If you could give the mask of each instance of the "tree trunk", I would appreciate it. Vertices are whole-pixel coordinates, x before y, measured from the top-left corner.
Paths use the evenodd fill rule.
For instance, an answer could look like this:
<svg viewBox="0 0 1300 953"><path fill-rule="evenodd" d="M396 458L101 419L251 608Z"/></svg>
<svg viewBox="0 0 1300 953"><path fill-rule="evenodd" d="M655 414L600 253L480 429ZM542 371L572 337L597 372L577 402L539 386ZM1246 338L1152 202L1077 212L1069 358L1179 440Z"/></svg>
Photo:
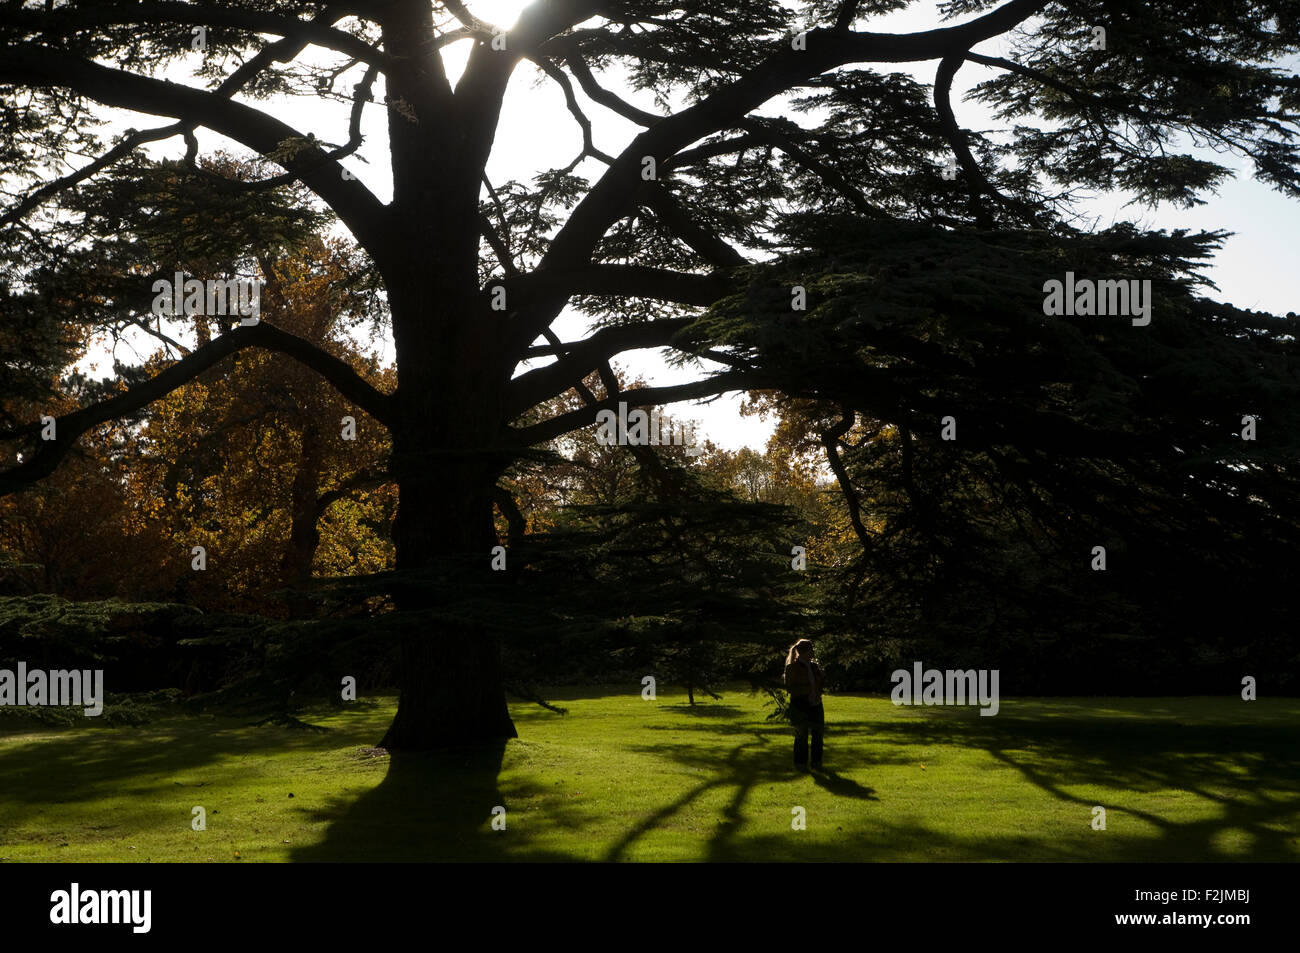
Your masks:
<svg viewBox="0 0 1300 953"><path fill-rule="evenodd" d="M506 574L491 570L492 547L498 544L493 517L493 492L505 462L497 448L501 426L499 381L509 381L492 346L499 345L499 332L481 312L476 285L450 287L436 276L418 275L389 286L400 379L393 432L392 469L400 491L393 531L398 579L395 600L402 615L400 694L398 714L380 745L391 750L423 750L497 742L517 736L505 699L498 638L485 626L472 621L474 601L492 602L491 588L504 583ZM447 615L446 601L453 599L470 610Z"/></svg>
<svg viewBox="0 0 1300 953"><path fill-rule="evenodd" d="M397 715L380 745L391 750L425 750L485 743L518 737L505 701L498 640L483 627L438 617L437 597L425 586L402 581L397 598L399 612L415 614L413 623L402 626L401 646L400 697ZM394 529L398 571L426 572L442 592L455 596L461 588L488 585L491 546L495 544L490 496L494 480L463 465L446 465L442 471L399 480L400 498Z"/></svg>
<svg viewBox="0 0 1300 953"><path fill-rule="evenodd" d="M315 554L320 542L316 504L324 455L321 436L315 422L305 421L302 431L302 443L297 469L291 489L291 516L290 537L281 560L280 570L281 584L288 590L287 605L291 618L309 618L314 607L305 590L310 587Z"/></svg>

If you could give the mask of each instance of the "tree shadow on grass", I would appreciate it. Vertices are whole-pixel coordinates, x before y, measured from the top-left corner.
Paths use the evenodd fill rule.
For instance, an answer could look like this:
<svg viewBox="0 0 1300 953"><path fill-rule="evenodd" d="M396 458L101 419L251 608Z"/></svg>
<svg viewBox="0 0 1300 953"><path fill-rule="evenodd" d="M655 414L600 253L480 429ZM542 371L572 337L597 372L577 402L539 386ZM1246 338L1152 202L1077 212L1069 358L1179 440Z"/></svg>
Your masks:
<svg viewBox="0 0 1300 953"><path fill-rule="evenodd" d="M38 724L15 725L0 738L0 777L4 777L4 791L0 801L0 846L17 845L40 861L53 861L87 848L120 862L140 861L147 852L132 853L127 841L144 833L190 828L191 810L197 802L228 818L253 802L248 782L262 788L277 781L261 764L284 753L333 760L341 748L381 732L385 711L361 711L354 722L325 733L285 727L252 727L244 716L174 715L143 726L56 728ZM278 793L290 805L305 805L309 800L287 801L296 786L286 776Z"/></svg>
<svg viewBox="0 0 1300 953"><path fill-rule="evenodd" d="M727 767L716 776L697 785L674 800L645 817L610 847L603 859L610 862L621 860L635 842L650 833L712 789L732 783L745 784L746 789L758 780L758 774L753 770L754 760L745 758L744 751L747 745L738 745L727 757ZM723 825L736 825L739 821L737 804L734 799L723 820ZM639 749L656 753L663 753L661 745ZM711 759L710 766L716 766L716 762Z"/></svg>
<svg viewBox="0 0 1300 953"><path fill-rule="evenodd" d="M700 718L724 718L733 719L749 714L746 710L733 705L712 703L708 704L697 703L693 706L687 703L660 705L661 708L672 713Z"/></svg>
<svg viewBox="0 0 1300 953"><path fill-rule="evenodd" d="M828 723L827 769L810 780L833 796L872 803L876 792L852 778L862 766L914 762L918 748L940 749L926 759L941 762L944 746L986 751L994 764L1010 769L1066 810L1060 832L1028 836L990 819L960 832L938 830L921 819L859 814L841 841L824 842L767 829L745 807L757 786L804 779L789 766L790 730L782 723L733 718L711 706L667 725L648 725L647 741L667 731L685 734L686 741L648 744L635 749L704 773L703 781L640 819L607 850L604 860L624 860L646 836L668 825L710 791L730 790L707 835L706 859L844 861L917 859L1039 861L1294 861L1300 858L1300 761L1296 716L1265 711L1241 723L1184 724L1119 709L1097 718L1086 699L981 717L974 709L927 709L913 717ZM188 817L194 786L206 782L215 759L235 755L253 758L287 750L334 752L348 733L320 735L277 728L246 729L221 721L193 719L130 731L128 744L118 729L43 732L30 742L0 747L0 774L7 784L0 826L53 803L92 802L110 794L139 793L143 807L123 825L154 823L162 811ZM498 784L504 747L392 758L383 781L358 797L338 797L319 808L299 807L308 819L328 825L322 842L293 850L294 861L560 861L574 858L530 844L528 825L507 814L508 831L491 830L491 809L506 804ZM1193 820L1172 820L1153 805L1150 794L1196 798L1202 808ZM547 804L548 823L580 832L584 819L559 804ZM1089 823L1096 796L1110 815L1109 832L1091 831ZM159 776L177 779L175 806L158 797ZM515 781L510 795L525 801L541 793ZM981 775L974 772L962 792L980 789ZM720 757L720 743L736 743Z"/></svg>
<svg viewBox="0 0 1300 953"><path fill-rule="evenodd" d="M735 745L720 764L713 748L687 744L673 744L636 747L632 750L664 756L693 769L711 771L713 775L641 820L607 851L604 861L617 861L625 858L634 844L682 812L708 792L720 788L734 788L722 811L715 830L710 836L705 860L721 862L744 860L785 859L779 854L766 857L754 850L752 837L740 840L741 829L747 824L743 806L754 789L763 783L796 781L806 776L778 756L776 739L788 737L789 732L770 726L763 733L750 724L746 730L756 735L754 741ZM822 772L815 782L838 795L876 801L874 790L832 772ZM777 843L787 847L785 841L778 839Z"/></svg>
<svg viewBox="0 0 1300 953"><path fill-rule="evenodd" d="M216 761L231 756L250 758L291 750L324 752L338 747L343 733L319 733L286 728L253 728L230 719L178 717L155 726L67 729L32 726L5 733L0 751L0 776L5 779L4 797L0 802L0 844L8 827L27 826L51 804L92 804L108 796L139 794L141 807L139 813L122 819L122 830L159 823L162 817L188 819L196 790L219 791L222 781Z"/></svg>
<svg viewBox="0 0 1300 953"><path fill-rule="evenodd" d="M312 812L312 821L329 823L324 839L293 851L293 862L418 862L571 861L573 857L530 847L525 825L519 825L498 785L507 742L496 744L447 750L430 754L392 754L384 780L358 797L336 798L333 802ZM493 830L493 808L505 807L505 829ZM516 785L515 794L523 800L531 792Z"/></svg>
<svg viewBox="0 0 1300 953"><path fill-rule="evenodd" d="M236 805L224 793L230 759L252 762L289 751L318 752L343 781L354 758L338 749L363 737L378 737L385 714L381 713L348 729L320 733L280 727L255 728L232 718L177 718L152 726L130 728L52 729L37 725L15 726L3 736L10 742L0 748L0 776L6 780L0 803L0 847L23 830L49 832L42 816L51 805L73 804L91 809L104 798L132 795L132 811L112 825L116 835L154 828L161 823L187 827L197 792L219 799L224 811ZM507 815L507 831L491 830L492 807L508 805L496 786L505 746L446 751L430 756L401 755L389 759L383 781L359 795L339 795L314 804L300 797L291 803L306 823L326 824L322 842L295 848L289 856L293 861L354 861L565 860L571 858L529 849L527 832ZM75 841L79 822L65 814L58 823L59 836ZM563 816L556 821L577 828L578 820ZM532 792L515 784L513 792L522 798Z"/></svg>
<svg viewBox="0 0 1300 953"><path fill-rule="evenodd" d="M696 722L677 724L652 724L646 726L645 731L677 734L688 732L726 736L751 735L762 744L771 744L767 756L776 767L793 763L793 731L789 723L779 718L757 722L742 718L719 724ZM875 753L869 760L859 753L863 744L873 739L875 730L880 726L874 722L827 720L825 732L825 749L827 760L834 763L827 766L827 770L859 768L894 763L906 763L915 759L904 754L884 756ZM646 747L646 751L664 750L659 747Z"/></svg>
<svg viewBox="0 0 1300 953"><path fill-rule="evenodd" d="M1300 858L1300 757L1296 750L1297 724L1270 718L1236 724L1188 724L1150 719L1134 712L1127 718L1094 719L1085 702L1069 713L1060 706L1050 719L1023 716L971 717L975 712L944 712L941 716L880 723L875 730L875 743L905 747L949 745L980 748L1055 800L1079 806L1080 830L1088 830L1095 797L1072 792L1069 788L1104 787L1104 806L1110 817L1108 831L1090 839L1070 841L1075 831L1062 831L1064 859L1085 860L1217 862L1250 861L1294 861ZM1214 817L1191 821L1173 821L1139 804L1143 798L1158 792L1195 796L1218 808ZM1151 825L1158 833L1116 835L1115 819L1126 815ZM1234 852L1225 848L1219 837L1232 832L1250 842L1249 851Z"/></svg>
<svg viewBox="0 0 1300 953"><path fill-rule="evenodd" d="M781 724L691 722L654 729L729 737L749 732L756 741L736 746L722 761L703 736L700 744L659 744L638 749L708 773L706 780L641 822L611 849L608 859L621 859L632 845L712 789L735 786L708 846L708 860L903 860L923 857L946 860L1177 862L1294 861L1300 858L1300 755L1295 746L1297 718L1263 711L1238 723L1208 715L1210 723L1170 721L1181 712L1177 705L1150 712L1115 708L1099 719L1085 701L1053 704L1048 718L1036 708L1022 715L980 716L975 709L932 709L915 718L828 723L827 759L840 758L832 770L812 774L813 782L834 796L876 801L875 791L840 773L860 766L912 762L918 749L940 749L927 760L941 760L943 747L981 750L1057 802L1079 808L1057 833L1024 835L1019 828L998 827L997 813L959 833L928 828L923 821L892 822L888 817L873 817L842 844L810 846L806 840L752 830L743 835L745 799L758 783L791 779L784 763L789 751L775 740L790 738ZM1214 808L1213 817L1170 818L1151 806L1165 796L1197 798ZM1093 831L1090 824L1097 796L1110 815L1109 832ZM872 754L868 761L859 754L867 733ZM963 794L982 783L975 773Z"/></svg>
<svg viewBox="0 0 1300 953"><path fill-rule="evenodd" d="M828 723L828 770L811 774L811 782L837 798L877 803L876 791L850 776L864 767L915 762L917 749L939 749L926 759L941 762L944 747L982 751L1051 798L1053 815L1063 817L1059 831L1025 833L992 808L985 819L957 832L917 818L900 819L876 812L847 817L843 837L809 837L780 829L789 824L745 810L757 788L806 779L789 765L790 731L782 722L755 722L706 707L668 725L648 725L647 736L666 740L632 748L705 774L687 790L637 819L603 854L604 861L628 860L645 838L684 822L698 826L702 798L726 790L726 801L709 821L703 860L716 861L849 861L933 859L951 861L1295 861L1300 855L1300 757L1294 749L1295 719L1266 718L1241 724L1181 724L1118 709L1098 719L1084 701L1054 704L1048 718L1037 711L983 718L976 710L930 709L917 717ZM525 831L491 832L490 807L503 802L497 783L502 750L470 755L396 760L383 784L358 799L333 806L326 842L295 852L296 860L572 860L571 856L529 847ZM1214 817L1172 821L1153 808L1148 796L1168 791L1215 805ZM1109 833L1090 830L1092 797L1102 796L1112 819ZM549 826L582 829L582 817L557 817L554 803L547 808ZM1222 837L1245 837L1250 853L1233 853ZM967 796L983 782L977 772L961 786ZM514 782L511 796L530 796ZM674 743L664 732L688 736ZM732 744L720 755L721 738ZM1125 817L1142 822L1125 828Z"/></svg>

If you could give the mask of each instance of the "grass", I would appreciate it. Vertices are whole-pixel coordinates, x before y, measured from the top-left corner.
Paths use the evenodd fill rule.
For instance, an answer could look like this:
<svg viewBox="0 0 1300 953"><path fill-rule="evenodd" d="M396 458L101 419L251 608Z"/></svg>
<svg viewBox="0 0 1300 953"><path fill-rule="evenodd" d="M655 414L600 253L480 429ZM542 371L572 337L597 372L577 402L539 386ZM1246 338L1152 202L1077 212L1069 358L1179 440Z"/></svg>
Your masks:
<svg viewBox="0 0 1300 953"><path fill-rule="evenodd" d="M1294 861L1300 858L1300 700L1213 698L1004 699L997 717L980 717L976 708L894 707L886 697L829 696L825 772L795 773L788 729L766 720L762 699L737 689L692 708L669 691L643 702L637 688L626 691L556 693L563 716L527 704L511 705L521 737L499 748L391 758L358 750L375 743L392 717L394 698L304 716L329 732L247 724L250 719L178 715L143 728L81 727L49 730L0 720L0 861L203 862L415 860L835 861ZM207 831L191 830L192 807L206 808ZM491 830L492 807L506 807L506 830ZM1093 807L1106 808L1106 830L1092 829ZM806 812L806 830L791 829L795 806Z"/></svg>

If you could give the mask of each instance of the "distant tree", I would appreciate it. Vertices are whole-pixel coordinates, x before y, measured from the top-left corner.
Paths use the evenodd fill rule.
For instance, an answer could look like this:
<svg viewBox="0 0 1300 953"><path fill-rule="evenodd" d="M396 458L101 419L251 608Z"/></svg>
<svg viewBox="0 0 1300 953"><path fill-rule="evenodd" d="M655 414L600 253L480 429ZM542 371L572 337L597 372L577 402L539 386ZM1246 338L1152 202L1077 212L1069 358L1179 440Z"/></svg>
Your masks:
<svg viewBox="0 0 1300 953"><path fill-rule="evenodd" d="M139 434L129 482L134 501L167 526L186 599L208 607L282 613L285 603L271 594L288 589L290 610L310 614L306 596L314 575L366 574L391 568L390 526L396 497L387 483L388 431L341 399L318 375L278 354L250 352L210 371L156 403ZM264 318L342 360L377 388L391 389L395 382L358 348L345 330L365 315L356 311L365 297L349 288L364 267L340 244L311 241L291 255L263 262L269 280L261 298ZM190 550L200 544L210 556L206 573L190 572ZM161 354L151 364L166 366Z"/></svg>

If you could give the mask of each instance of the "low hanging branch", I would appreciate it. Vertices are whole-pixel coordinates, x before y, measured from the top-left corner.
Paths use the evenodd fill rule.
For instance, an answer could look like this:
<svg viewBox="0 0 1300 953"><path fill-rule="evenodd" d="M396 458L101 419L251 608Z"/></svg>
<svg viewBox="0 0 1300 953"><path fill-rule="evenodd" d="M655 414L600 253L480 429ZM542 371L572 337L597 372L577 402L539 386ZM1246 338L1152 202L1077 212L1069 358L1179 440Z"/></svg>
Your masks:
<svg viewBox="0 0 1300 953"><path fill-rule="evenodd" d="M34 456L0 475L0 497L16 492L50 474L86 430L100 423L128 416L186 384L230 355L249 347L260 347L284 353L319 373L341 393L386 426L392 426L392 397L379 391L363 379L344 361L326 352L313 343L263 322L251 327L238 328L197 349L154 377L114 397L54 420L54 439L43 442ZM0 433L0 442L33 436L43 431L40 422Z"/></svg>

